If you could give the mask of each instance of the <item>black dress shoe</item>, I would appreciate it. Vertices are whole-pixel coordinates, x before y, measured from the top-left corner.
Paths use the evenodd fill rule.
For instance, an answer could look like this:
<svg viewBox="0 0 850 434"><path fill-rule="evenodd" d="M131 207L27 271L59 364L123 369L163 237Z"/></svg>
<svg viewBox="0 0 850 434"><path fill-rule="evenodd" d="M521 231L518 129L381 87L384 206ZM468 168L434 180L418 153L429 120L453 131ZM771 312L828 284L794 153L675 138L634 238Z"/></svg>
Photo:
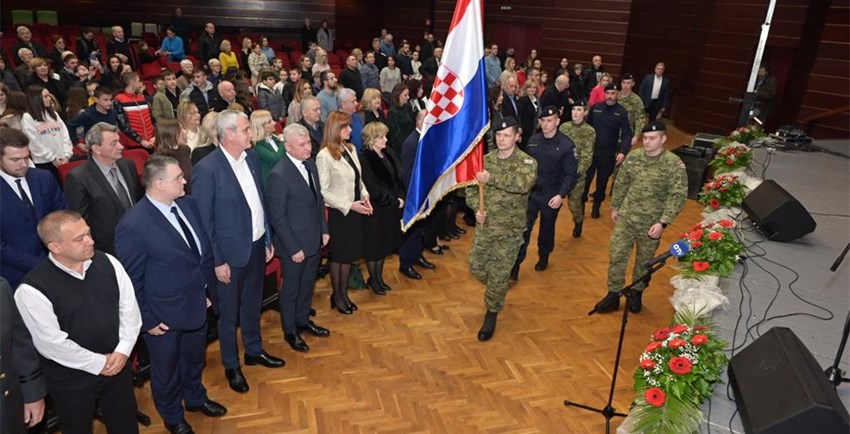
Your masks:
<svg viewBox="0 0 850 434"><path fill-rule="evenodd" d="M233 369L225 369L225 374L231 389L239 393L245 393L249 391L249 387L246 379L242 373L240 368L235 368Z"/></svg>
<svg viewBox="0 0 850 434"><path fill-rule="evenodd" d="M337 305L332 296L330 300L330 305L331 309L335 309L336 310L340 313L347 315L351 315L353 314L353 310L349 307L346 304L345 306L341 305Z"/></svg>
<svg viewBox="0 0 850 434"><path fill-rule="evenodd" d="M423 256L419 256L421 257L416 261L416 265L418 265L424 268L429 269L435 269L436 265L427 261Z"/></svg>
<svg viewBox="0 0 850 434"><path fill-rule="evenodd" d="M572 236L575 238L580 238L582 233L583 226L583 222L576 222L573 231Z"/></svg>
<svg viewBox="0 0 850 434"><path fill-rule="evenodd" d="M244 361L246 365L261 365L270 368L279 368L285 366L285 361L282 359L273 356L263 351L258 355L250 355L246 353L244 356Z"/></svg>
<svg viewBox="0 0 850 434"><path fill-rule="evenodd" d="M459 239L459 234L451 232L450 231L447 235L449 239ZM447 241L449 240L447 239L446 239Z"/></svg>
<svg viewBox="0 0 850 434"><path fill-rule="evenodd" d="M347 301L347 306L350 310L355 311L359 310L358 309L358 306L353 302L350 300Z"/></svg>
<svg viewBox="0 0 850 434"><path fill-rule="evenodd" d="M383 282L380 282L381 287L386 291L391 291L392 289L393 288L389 285L382 281Z"/></svg>
<svg viewBox="0 0 850 434"><path fill-rule="evenodd" d="M487 341L491 339L495 331L496 324L497 318L498 313L488 311L485 316L484 322L481 328L478 333L477 337L479 341Z"/></svg>
<svg viewBox="0 0 850 434"><path fill-rule="evenodd" d="M375 294L383 296L387 295L387 291L383 289L378 282L369 277L367 280L367 287L369 287Z"/></svg>
<svg viewBox="0 0 850 434"><path fill-rule="evenodd" d="M591 218L596 219L600 218L600 208L601 204L594 202L592 207Z"/></svg>
<svg viewBox="0 0 850 434"><path fill-rule="evenodd" d="M628 306L629 311L633 313L639 313L642 308L642 297L643 291L634 291L629 301Z"/></svg>
<svg viewBox="0 0 850 434"><path fill-rule="evenodd" d="M535 265L534 269L537 271L544 271L548 266L548 254L541 254L540 253L538 262Z"/></svg>
<svg viewBox="0 0 850 434"><path fill-rule="evenodd" d="M421 274L412 267L409 267L405 268L400 268L399 271L401 274L409 278L417 280L421 280L422 278Z"/></svg>
<svg viewBox="0 0 850 434"><path fill-rule="evenodd" d="M614 311L619 308L620 300L620 294L617 292L608 292L606 296L595 305L595 311L598 313L605 313Z"/></svg>
<svg viewBox="0 0 850 434"><path fill-rule="evenodd" d="M166 428L170 434L195 434L192 428L185 420L174 424L170 424L166 423L164 424Z"/></svg>
<svg viewBox="0 0 850 434"><path fill-rule="evenodd" d="M298 333L285 333L284 338L285 340L293 350L300 352L309 352L309 347L305 341L301 337Z"/></svg>
<svg viewBox="0 0 850 434"><path fill-rule="evenodd" d="M310 311L309 316L314 317L315 317L317 312L316 311L314 308L311 308Z"/></svg>
<svg viewBox="0 0 850 434"><path fill-rule="evenodd" d="M517 282L520 269L520 264L516 262L512 269L509 278L510 282L511 281Z"/></svg>
<svg viewBox="0 0 850 434"><path fill-rule="evenodd" d="M456 228L453 228L454 233L458 235L463 235L467 233L467 231L459 227L454 227Z"/></svg>
<svg viewBox="0 0 850 434"><path fill-rule="evenodd" d="M310 320L307 325L303 326L298 326L297 329L299 333L306 332L318 337L327 337L330 335L330 331L324 327L318 326Z"/></svg>
<svg viewBox="0 0 850 434"><path fill-rule="evenodd" d="M434 247L430 249L427 249L431 252L430 253L437 255L442 255L444 254L442 249L439 247Z"/></svg>
<svg viewBox="0 0 850 434"><path fill-rule="evenodd" d="M450 246L443 244L439 244L435 247L437 247L441 250L447 251L450 250Z"/></svg>
<svg viewBox="0 0 850 434"><path fill-rule="evenodd" d="M200 405L196 406L191 406L187 405L185 409L190 412L200 412L209 417L219 417L224 415L227 413L227 409L222 405L214 401L208 399L207 401Z"/></svg>

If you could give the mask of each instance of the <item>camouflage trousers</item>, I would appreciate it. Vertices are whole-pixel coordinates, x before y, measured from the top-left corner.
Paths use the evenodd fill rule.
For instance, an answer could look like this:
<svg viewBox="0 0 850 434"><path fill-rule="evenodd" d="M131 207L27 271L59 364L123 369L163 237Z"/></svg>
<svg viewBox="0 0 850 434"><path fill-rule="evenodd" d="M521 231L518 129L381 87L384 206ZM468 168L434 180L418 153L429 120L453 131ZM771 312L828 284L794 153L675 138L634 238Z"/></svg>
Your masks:
<svg viewBox="0 0 850 434"><path fill-rule="evenodd" d="M609 249L608 290L614 292L621 290L625 285L625 276L629 259L633 250L637 249L634 269L632 275L632 282L644 276L646 269L642 266L653 258L661 240L650 238L647 233L651 225L636 225L625 222L622 217L615 224L610 240ZM635 286L636 290L640 291L646 288L646 283Z"/></svg>
<svg viewBox="0 0 850 434"><path fill-rule="evenodd" d="M572 216L574 223L579 223L584 221L584 203L582 199L582 192L584 191L585 181L585 177L583 174L579 174L575 187L572 190L568 198L568 206Z"/></svg>
<svg viewBox="0 0 850 434"><path fill-rule="evenodd" d="M523 231L513 233L502 231L492 231L488 228L479 226L476 230L472 248L469 255L469 268L474 277L486 285L484 301L489 312L498 312L502 309L509 284L509 276L512 268L517 258L518 252L523 242Z"/></svg>

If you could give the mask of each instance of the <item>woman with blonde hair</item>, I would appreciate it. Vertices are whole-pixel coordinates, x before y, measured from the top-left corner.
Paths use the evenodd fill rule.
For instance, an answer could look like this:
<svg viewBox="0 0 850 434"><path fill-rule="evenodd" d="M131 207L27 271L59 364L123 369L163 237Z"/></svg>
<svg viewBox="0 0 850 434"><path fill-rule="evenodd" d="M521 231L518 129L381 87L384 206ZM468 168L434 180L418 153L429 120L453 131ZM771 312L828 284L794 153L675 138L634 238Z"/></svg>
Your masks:
<svg viewBox="0 0 850 434"><path fill-rule="evenodd" d="M265 182L272 169L285 154L284 144L282 139L275 134L276 125L271 113L267 110L255 110L250 117L250 124L253 134L254 146L260 160L262 176Z"/></svg>
<svg viewBox="0 0 850 434"><path fill-rule="evenodd" d="M400 157L391 149L387 147L388 126L380 122L373 122L365 126L362 132L364 148L360 155L363 171L363 181L373 200L373 216L362 219L363 253L369 273L367 284L377 295L386 295L386 291L392 289L383 281L383 270L385 259L395 251L401 243L401 234L400 223L406 195L406 187L402 179L401 162Z"/></svg>
<svg viewBox="0 0 850 434"><path fill-rule="evenodd" d="M241 49L239 53L239 61L242 66L246 71L251 72L250 70L249 57L252 52L253 43L249 37L243 37L241 45Z"/></svg>
<svg viewBox="0 0 850 434"><path fill-rule="evenodd" d="M374 122L381 122L385 124L387 123L387 119L382 107L382 95L380 91L374 88L367 88L364 92L360 102L361 111L364 119L364 125Z"/></svg>
<svg viewBox="0 0 850 434"><path fill-rule="evenodd" d="M598 84L591 91L588 102L588 111L597 103L605 101L605 87L613 81L612 76L608 73L602 73Z"/></svg>
<svg viewBox="0 0 850 434"><path fill-rule="evenodd" d="M196 164L205 157L215 150L218 144L218 139L216 127L217 119L218 121L219 112L211 111L204 117L199 130L199 136L198 141L200 145L193 150L191 155L192 165Z"/></svg>
<svg viewBox="0 0 850 434"><path fill-rule="evenodd" d="M333 291L330 300L331 308L343 314L350 315L359 308L349 299L347 291L351 264L363 257L362 219L369 218L373 211L368 191L362 179L362 170L353 144L350 143L351 129L351 116L336 110L329 114L325 125L322 149L317 153L316 161L322 195L329 210L328 224L330 239L330 272Z"/></svg>
<svg viewBox="0 0 850 434"><path fill-rule="evenodd" d="M43 58L35 58L28 64L31 72L29 81L23 84L27 86L35 85L47 88L49 92L57 98L61 106L65 107L67 100L67 94L65 88L60 81L53 77L49 59ZM61 108L56 108L61 112Z"/></svg>
<svg viewBox="0 0 850 434"><path fill-rule="evenodd" d="M328 63L328 56L326 51L322 49L316 50L316 57L314 65L312 66L311 73L314 75L331 69Z"/></svg>
<svg viewBox="0 0 850 434"><path fill-rule="evenodd" d="M296 85L296 89L294 97L288 108L287 113L288 117L287 122L289 124L298 122L302 119L301 108L301 103L304 98L309 96L313 96L312 85L307 80L301 79Z"/></svg>
<svg viewBox="0 0 850 434"><path fill-rule="evenodd" d="M201 117L198 108L193 102L187 101L180 103L177 108L177 119L185 138L186 145L192 150L206 143L200 142L201 130Z"/></svg>
<svg viewBox="0 0 850 434"><path fill-rule="evenodd" d="M232 50L231 42L227 39L223 39L220 45L220 49L219 60L221 64L222 72L224 75L231 68L239 69L239 63L238 59L236 55Z"/></svg>
<svg viewBox="0 0 850 434"><path fill-rule="evenodd" d="M176 159L183 173L183 177L186 181L185 190L187 194L190 194L192 166L191 156L192 150L185 143L185 136L177 120L169 119L165 119L157 123L156 133L155 148L154 154L169 156Z"/></svg>

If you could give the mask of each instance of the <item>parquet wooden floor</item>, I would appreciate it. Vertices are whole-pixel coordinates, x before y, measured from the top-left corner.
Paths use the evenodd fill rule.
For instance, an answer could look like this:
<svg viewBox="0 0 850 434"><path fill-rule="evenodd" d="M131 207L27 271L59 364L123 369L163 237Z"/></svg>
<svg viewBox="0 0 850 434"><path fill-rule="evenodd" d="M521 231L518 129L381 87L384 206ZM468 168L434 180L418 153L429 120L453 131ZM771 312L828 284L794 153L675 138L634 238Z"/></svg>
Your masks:
<svg viewBox="0 0 850 434"><path fill-rule="evenodd" d="M450 244L451 248L444 256L427 255L439 268L421 271L425 280L413 281L399 275L397 257L386 262L385 279L394 289L384 298L367 291L352 291L351 297L361 309L352 316L344 316L328 310L329 280L318 281L315 292L316 323L333 331L328 339L305 337L312 350L306 354L293 352L284 341L277 312L265 312L262 325L265 350L286 360L284 369L242 367L252 389L243 395L230 391L224 377L217 343L208 347L204 381L210 397L230 408L226 417L216 419L189 412L186 417L197 433L593 433L604 432L604 420L601 415L563 406L564 398L601 408L607 399L621 314L586 315L605 291L608 240L612 227L607 200L599 220L586 219L583 238L573 240L570 213L564 209L557 226L557 244L547 271L535 273L536 241L532 245L518 282L510 291L493 340L482 344L475 339L483 318L483 288L467 271L467 258L473 231ZM631 316L613 406L625 413L633 397L631 378L639 355L652 331L672 319L669 278L675 273L671 265L659 273L645 294L643 312ZM668 246L699 218L700 205L690 200L682 214L665 231L661 246ZM141 430L145 433L167 433L151 402L149 384L136 390L140 408L153 418L152 426ZM691 141L689 137L672 130L669 144L673 146ZM103 426L96 422L96 432L105 433Z"/></svg>

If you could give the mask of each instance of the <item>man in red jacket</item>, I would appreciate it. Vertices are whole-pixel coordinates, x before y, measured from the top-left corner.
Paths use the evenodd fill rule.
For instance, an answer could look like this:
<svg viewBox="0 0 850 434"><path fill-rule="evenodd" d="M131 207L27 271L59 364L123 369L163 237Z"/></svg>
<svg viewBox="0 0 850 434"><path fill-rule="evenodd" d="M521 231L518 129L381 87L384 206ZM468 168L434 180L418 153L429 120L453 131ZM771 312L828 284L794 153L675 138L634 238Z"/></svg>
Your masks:
<svg viewBox="0 0 850 434"><path fill-rule="evenodd" d="M118 115L117 119L118 125L124 134L144 147L149 149L153 148L155 139L155 130L150 108L142 92L143 84L135 72L126 72L121 75L121 82L125 87L123 91L117 94L113 105Z"/></svg>

